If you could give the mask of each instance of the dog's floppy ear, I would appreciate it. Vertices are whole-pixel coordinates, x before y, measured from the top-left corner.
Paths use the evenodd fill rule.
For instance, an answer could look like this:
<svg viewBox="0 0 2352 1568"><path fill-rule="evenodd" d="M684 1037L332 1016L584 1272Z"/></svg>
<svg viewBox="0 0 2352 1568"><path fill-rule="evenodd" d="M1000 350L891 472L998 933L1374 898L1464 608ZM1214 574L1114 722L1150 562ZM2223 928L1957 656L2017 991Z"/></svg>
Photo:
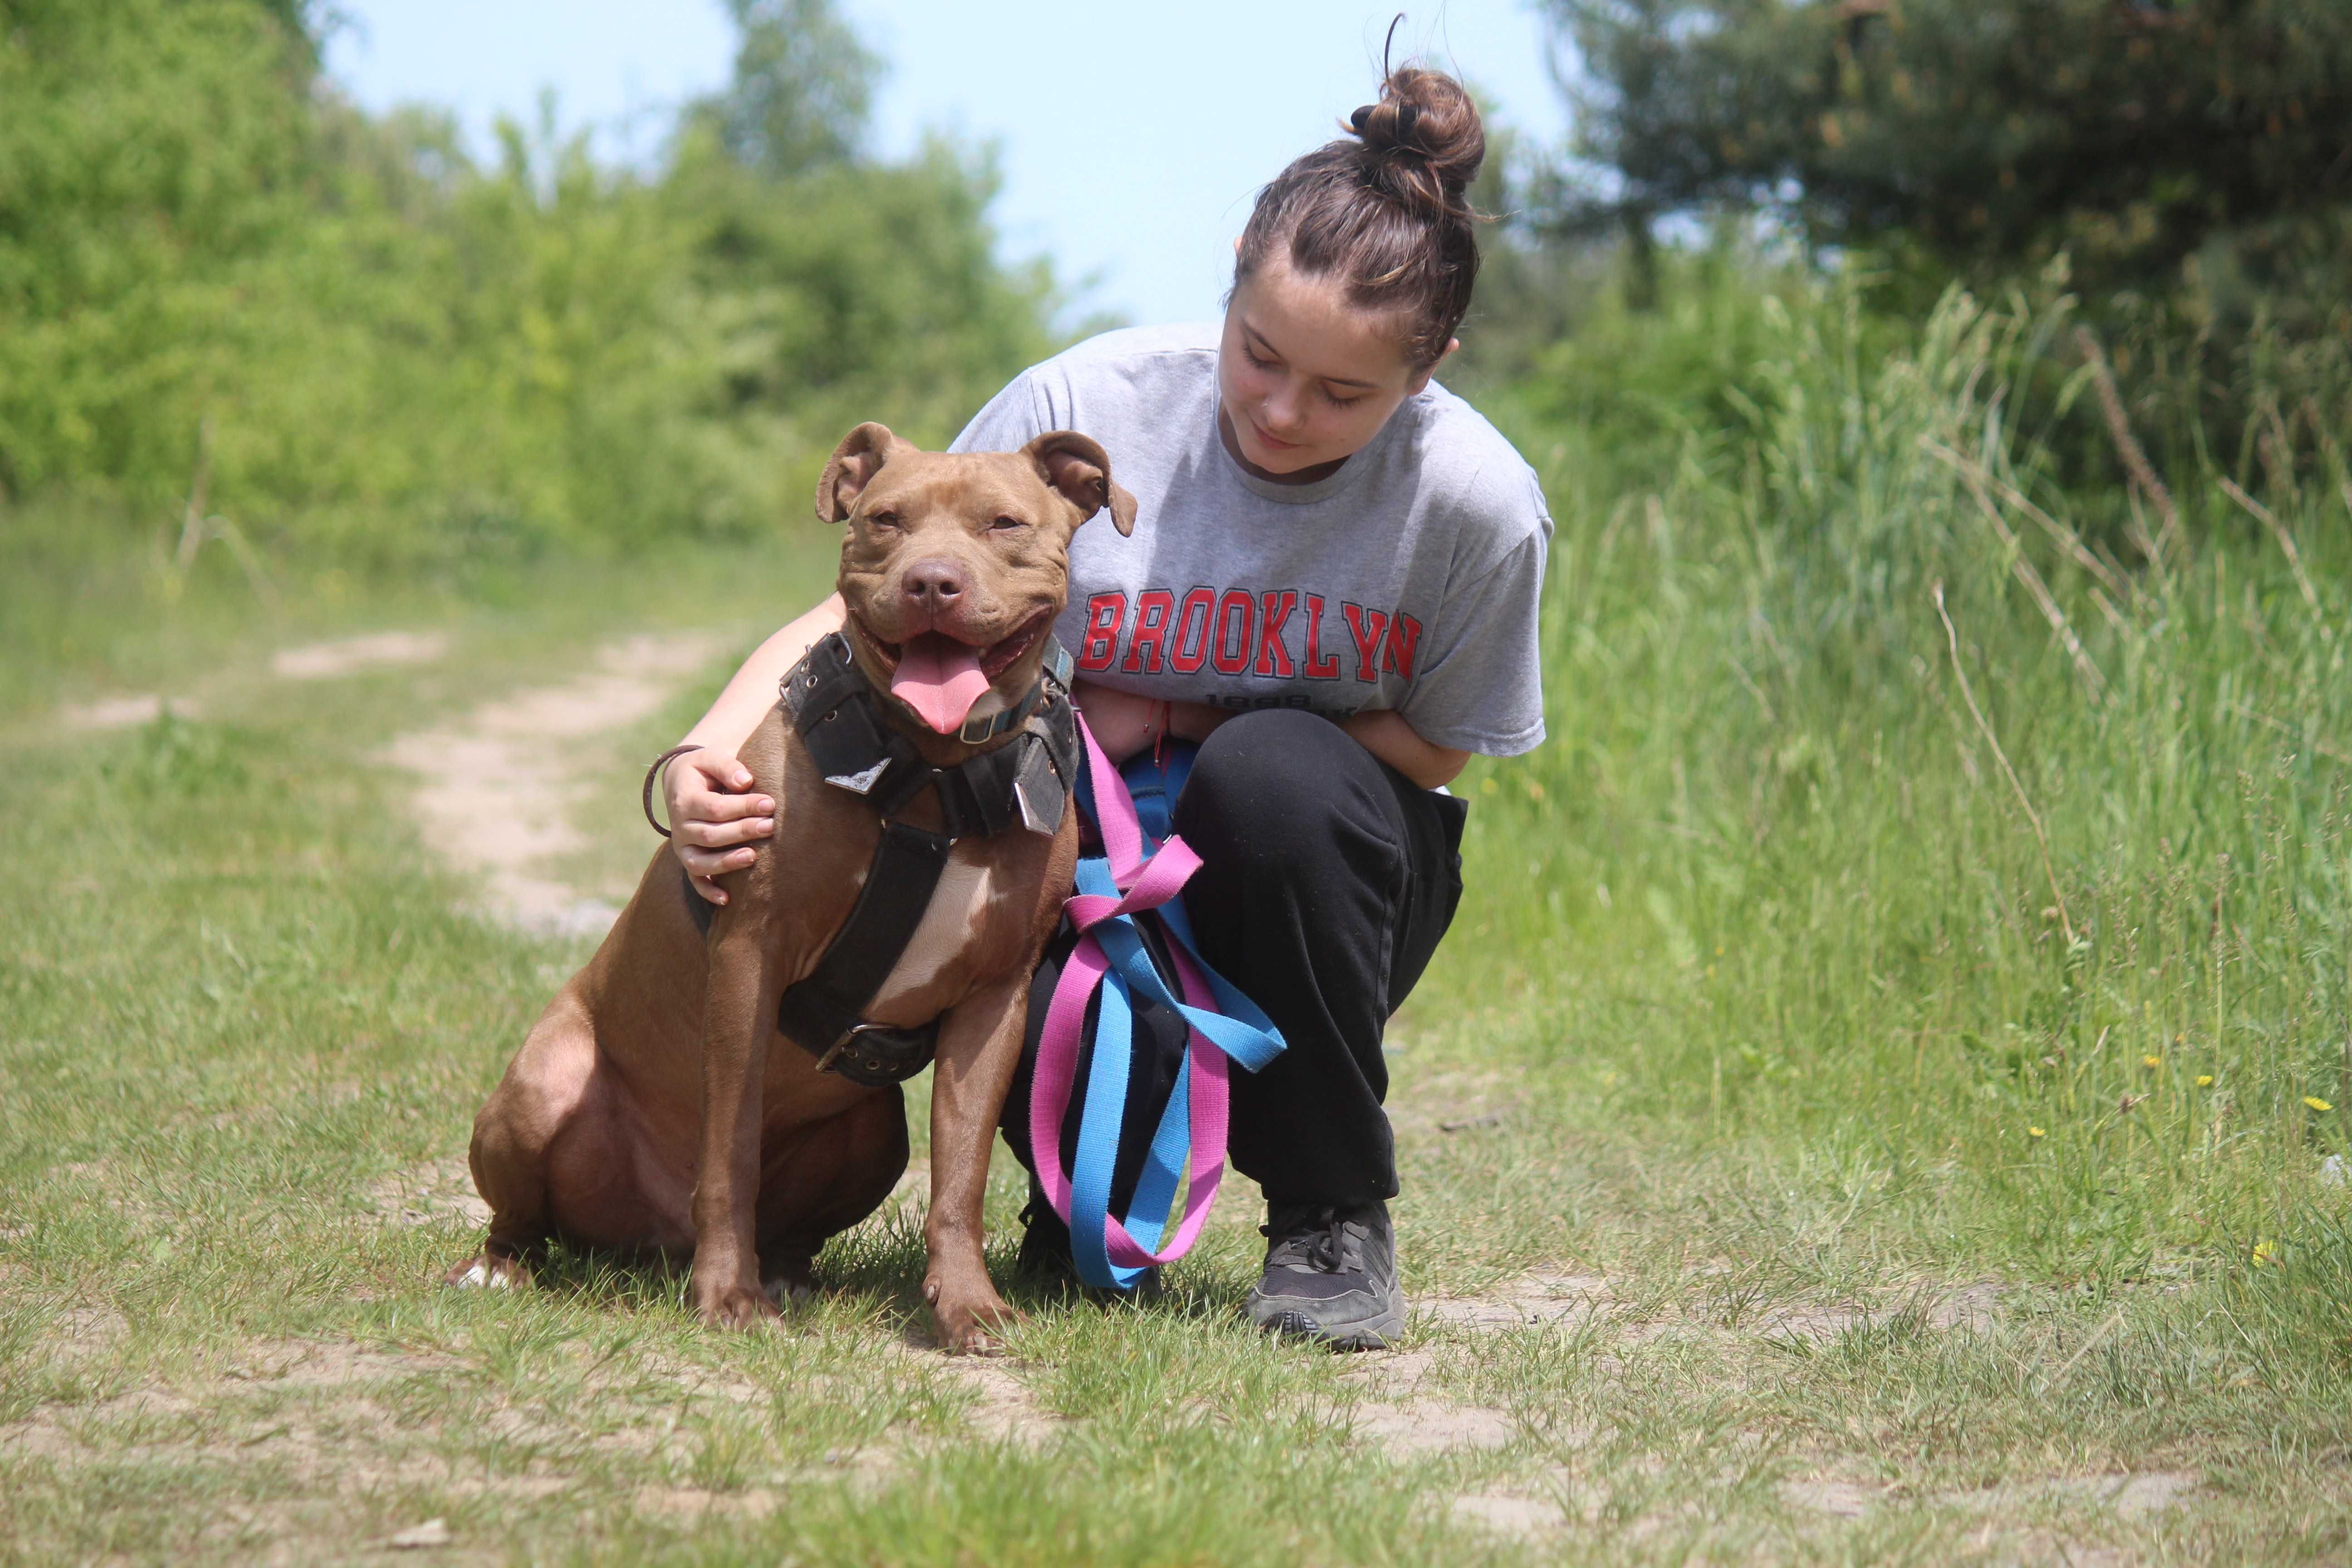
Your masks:
<svg viewBox="0 0 2352 1568"><path fill-rule="evenodd" d="M867 422L857 426L836 447L817 484L814 506L820 522L839 523L847 517L857 497L890 458L908 445L880 423Z"/></svg>
<svg viewBox="0 0 2352 1568"><path fill-rule="evenodd" d="M1111 480L1108 458L1098 442L1076 431L1049 432L1034 439L1024 450L1036 464L1045 482L1079 508L1082 522L1108 505L1115 527L1124 536L1131 535L1137 512L1135 497Z"/></svg>

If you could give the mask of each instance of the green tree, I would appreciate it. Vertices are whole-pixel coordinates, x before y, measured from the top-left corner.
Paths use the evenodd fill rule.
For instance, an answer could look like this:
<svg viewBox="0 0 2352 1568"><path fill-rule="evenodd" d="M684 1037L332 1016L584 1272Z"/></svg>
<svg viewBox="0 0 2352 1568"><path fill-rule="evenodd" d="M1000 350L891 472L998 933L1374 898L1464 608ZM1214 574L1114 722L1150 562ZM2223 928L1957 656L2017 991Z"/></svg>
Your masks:
<svg viewBox="0 0 2352 1568"><path fill-rule="evenodd" d="M1622 219L1641 233L1661 213L1725 207L1770 210L1821 245L1904 244L1961 273L1998 274L2070 250L2078 278L2096 287L2168 285L2191 257L2261 289L2313 296L2325 290L2301 273L2337 253L2352 189L2352 6L2327 0L1546 0L1552 17L1583 60L1578 97L1584 153L1613 172L1613 188L1578 203L1575 217Z"/></svg>
<svg viewBox="0 0 2352 1568"><path fill-rule="evenodd" d="M985 213L995 185L989 162L934 146L903 163L874 159L863 148L866 94L877 66L823 0L741 0L743 32L733 87L683 115L665 165L653 172L599 165L587 141L502 123L497 159L478 164L446 112L362 113L318 80L310 0L0 0L0 492L117 497L125 518L176 518L201 467L207 500L262 547L410 566L773 526L845 426L876 417L937 442L1021 365L1048 351L1052 280L1042 268L1003 265Z"/></svg>
<svg viewBox="0 0 2352 1568"><path fill-rule="evenodd" d="M298 7L246 0L0 0L0 488L19 489L64 475L117 474L162 463L186 473L202 387L228 379L240 271L277 246L303 216L310 141L307 95L315 63L310 38L286 25Z"/></svg>
<svg viewBox="0 0 2352 1568"><path fill-rule="evenodd" d="M862 151L869 117L872 89L883 66L826 0L726 0L741 35L730 86L721 92L697 103L689 117L709 126L728 154L742 165L773 180L849 162Z"/></svg>

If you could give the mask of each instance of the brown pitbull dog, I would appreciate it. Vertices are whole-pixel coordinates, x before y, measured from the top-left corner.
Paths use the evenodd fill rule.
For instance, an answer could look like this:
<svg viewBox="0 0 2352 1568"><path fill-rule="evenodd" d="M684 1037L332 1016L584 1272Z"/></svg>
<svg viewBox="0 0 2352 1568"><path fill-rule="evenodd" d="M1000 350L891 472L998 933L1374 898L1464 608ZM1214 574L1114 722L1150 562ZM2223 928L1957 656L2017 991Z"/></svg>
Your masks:
<svg viewBox="0 0 2352 1568"><path fill-rule="evenodd" d="M667 850L656 853L605 942L544 1011L475 1123L469 1163L492 1215L482 1251L448 1272L453 1285L527 1284L526 1260L552 1236L593 1247L692 1257L692 1301L706 1323L741 1326L776 1316L781 1297L807 1290L817 1248L877 1209L903 1173L909 1154L902 1092L824 1070L842 1041L789 1038L778 1025L780 997L818 968L860 899L887 824L854 774L827 777L789 710L807 660L739 756L779 808L772 843L750 867L719 879L730 900L711 913ZM891 833L919 829L947 858L910 941L862 1011L867 1026L904 1031L937 1022L925 1292L949 1352L983 1351L1011 1313L984 1271L981 1211L992 1138L1023 1040L1029 979L1072 881L1078 840L1071 778L1029 793L1051 816L951 837L944 774L1028 732L990 727L1068 700L1040 676L1066 595L1067 546L1076 528L1106 506L1123 534L1136 511L1097 442L1070 431L1045 435L1013 454L930 455L867 423L837 447L817 487L819 519L849 522L837 581L848 616L833 674L892 733L912 777L933 781L898 805Z"/></svg>

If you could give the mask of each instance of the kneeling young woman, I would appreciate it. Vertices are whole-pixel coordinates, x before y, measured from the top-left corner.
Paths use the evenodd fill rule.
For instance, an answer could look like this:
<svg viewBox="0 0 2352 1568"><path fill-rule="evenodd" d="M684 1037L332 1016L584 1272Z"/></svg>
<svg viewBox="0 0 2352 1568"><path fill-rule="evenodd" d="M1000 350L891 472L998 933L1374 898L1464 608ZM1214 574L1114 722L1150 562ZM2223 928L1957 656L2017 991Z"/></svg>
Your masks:
<svg viewBox="0 0 2352 1568"><path fill-rule="evenodd" d="M1115 761L1172 738L1200 743L1172 824L1205 862L1182 895L1203 958L1266 1012L1289 1045L1269 1068L1232 1079L1231 1159L1265 1189L1269 1249L1246 1310L1260 1326L1351 1348L1388 1343L1404 1322L1387 1201L1398 1194L1382 1047L1383 1029L1428 963L1458 903L1463 803L1441 792L1473 753L1517 755L1543 740L1537 614L1550 522L1534 473L1485 418L1432 381L1469 306L1478 258L1467 192L1485 153L1476 109L1452 78L1406 67L1351 119L1352 134L1297 159L1262 192L1237 247L1234 283L1222 323L1101 334L1024 373L979 412L954 449L1012 450L1050 429L1079 429L1101 442L1139 508L1132 537L1089 529L1071 547L1069 607L1056 631L1076 657L1076 699L1095 736ZM688 739L705 747L678 760L667 782L676 850L705 898L724 899L709 879L748 864L773 821L732 756L808 645L843 624L837 597L803 615L757 649ZM1115 1212L1131 1195L1155 1107L1181 1059L1181 1023L1142 1019L1169 1049L1139 1052L1129 1107L1142 1131L1112 1186ZM1068 1235L1042 1200L1030 1204L1023 1262L1067 1267ZM1004 1115L1007 1141L1028 1165L1026 1063ZM1066 940L1050 951L1030 1008L1030 1054L1035 1042Z"/></svg>

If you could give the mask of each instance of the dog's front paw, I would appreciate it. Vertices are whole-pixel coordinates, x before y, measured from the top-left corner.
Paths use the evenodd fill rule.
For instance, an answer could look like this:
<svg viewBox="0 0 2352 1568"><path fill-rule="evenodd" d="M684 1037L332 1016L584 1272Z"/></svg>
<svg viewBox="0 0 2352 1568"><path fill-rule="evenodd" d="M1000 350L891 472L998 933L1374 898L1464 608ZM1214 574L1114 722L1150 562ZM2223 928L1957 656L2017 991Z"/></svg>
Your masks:
<svg viewBox="0 0 2352 1568"><path fill-rule="evenodd" d="M925 1294L932 1308L940 1344L949 1354L994 1355L1003 1349L999 1335L1023 1319L1023 1315L1008 1305L983 1279L977 1289L957 1289L935 1278L926 1282Z"/></svg>
<svg viewBox="0 0 2352 1568"><path fill-rule="evenodd" d="M457 1264L445 1273L444 1281L446 1286L463 1289L515 1289L526 1288L531 1283L530 1271L519 1258L497 1256L486 1251Z"/></svg>
<svg viewBox="0 0 2352 1568"><path fill-rule="evenodd" d="M760 1287L731 1284L709 1289L698 1287L694 1294L697 1314L705 1326L716 1328L746 1329L782 1317L776 1304Z"/></svg>

